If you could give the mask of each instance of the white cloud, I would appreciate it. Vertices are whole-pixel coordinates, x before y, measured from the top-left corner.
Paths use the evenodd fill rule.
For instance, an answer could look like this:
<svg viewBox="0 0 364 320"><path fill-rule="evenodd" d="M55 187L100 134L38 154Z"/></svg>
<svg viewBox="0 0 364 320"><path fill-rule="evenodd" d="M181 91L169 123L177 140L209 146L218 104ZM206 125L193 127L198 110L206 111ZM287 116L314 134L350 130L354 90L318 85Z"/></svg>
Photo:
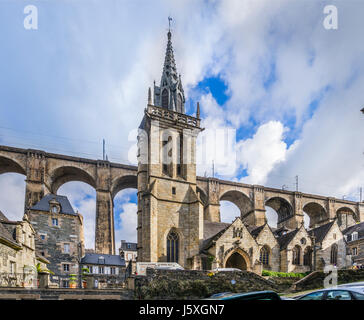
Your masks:
<svg viewBox="0 0 364 320"><path fill-rule="evenodd" d="M239 142L237 148L238 158L243 168L247 170L248 176L241 179L246 183L257 184L263 184L266 182L266 178L269 172L280 162L284 161L287 151L287 145L283 140L284 134L287 130L279 121L271 121L261 125L252 138L245 140Z"/></svg>

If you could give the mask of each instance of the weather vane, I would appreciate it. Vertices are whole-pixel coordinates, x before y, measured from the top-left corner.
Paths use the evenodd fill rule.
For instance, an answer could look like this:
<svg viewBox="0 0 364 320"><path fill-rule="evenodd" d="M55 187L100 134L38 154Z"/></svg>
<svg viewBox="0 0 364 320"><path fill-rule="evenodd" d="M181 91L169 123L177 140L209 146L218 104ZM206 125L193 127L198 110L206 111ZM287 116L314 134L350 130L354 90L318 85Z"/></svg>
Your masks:
<svg viewBox="0 0 364 320"><path fill-rule="evenodd" d="M169 15L168 19L169 21L169 30L170 32L170 28L172 19Z"/></svg>

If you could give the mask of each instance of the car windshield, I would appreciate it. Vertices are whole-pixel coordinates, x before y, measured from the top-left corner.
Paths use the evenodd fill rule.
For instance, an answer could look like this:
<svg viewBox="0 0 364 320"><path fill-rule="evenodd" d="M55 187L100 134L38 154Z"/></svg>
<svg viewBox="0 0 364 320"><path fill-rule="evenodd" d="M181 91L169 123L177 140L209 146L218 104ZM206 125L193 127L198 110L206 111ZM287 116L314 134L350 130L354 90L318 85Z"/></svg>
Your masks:
<svg viewBox="0 0 364 320"><path fill-rule="evenodd" d="M304 296L298 299L301 300L321 300L323 296L324 292L325 291L317 291L319 292L314 292Z"/></svg>

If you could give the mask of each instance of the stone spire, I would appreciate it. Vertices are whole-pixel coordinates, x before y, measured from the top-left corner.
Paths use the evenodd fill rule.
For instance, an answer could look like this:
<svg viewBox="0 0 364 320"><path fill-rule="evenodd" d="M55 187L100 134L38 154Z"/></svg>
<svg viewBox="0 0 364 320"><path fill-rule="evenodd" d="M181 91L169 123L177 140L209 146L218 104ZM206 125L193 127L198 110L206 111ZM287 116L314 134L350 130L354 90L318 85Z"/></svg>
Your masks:
<svg viewBox="0 0 364 320"><path fill-rule="evenodd" d="M154 102L156 106L159 106L176 112L185 113L185 98L181 80L181 75L177 73L176 63L175 62L171 38L172 36L170 29L167 34L168 39L162 75L161 79L160 86L154 86Z"/></svg>

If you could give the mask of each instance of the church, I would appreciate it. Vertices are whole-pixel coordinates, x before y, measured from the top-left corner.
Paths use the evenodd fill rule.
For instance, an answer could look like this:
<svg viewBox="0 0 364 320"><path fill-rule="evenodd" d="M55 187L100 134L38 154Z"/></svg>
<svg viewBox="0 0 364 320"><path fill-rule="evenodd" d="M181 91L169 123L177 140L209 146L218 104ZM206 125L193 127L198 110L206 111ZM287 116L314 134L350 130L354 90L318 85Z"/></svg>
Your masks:
<svg viewBox="0 0 364 320"><path fill-rule="evenodd" d="M361 214L356 216L346 211L337 211L328 199L327 211L331 210L329 215L323 215L319 207L311 204L305 207L312 214L310 228L306 229L303 222L303 196L297 192L291 195L296 207L302 208L293 214L287 214L288 206L281 205L277 208L286 215L278 221L277 229L270 227L265 216L264 199L260 210L258 205L244 211L231 223L221 223L219 206L213 203L213 195L206 204L206 196L197 183L196 174L196 141L199 134L203 129L200 125L200 110L197 102L195 117L185 114L185 98L181 76L177 71L172 44L172 35L169 29L167 36L167 45L163 69L160 83L148 91L148 102L139 128L138 139L138 178L137 258L138 262L176 262L186 269L209 270L217 268L236 268L255 272L259 274L264 270L287 272L305 272L322 269L329 264L343 269L351 265L351 257L346 250L346 243L343 233L344 229L359 222ZM254 186L254 192L246 196L250 202L259 203L260 188ZM338 217L339 213L345 215L346 225Z"/></svg>

